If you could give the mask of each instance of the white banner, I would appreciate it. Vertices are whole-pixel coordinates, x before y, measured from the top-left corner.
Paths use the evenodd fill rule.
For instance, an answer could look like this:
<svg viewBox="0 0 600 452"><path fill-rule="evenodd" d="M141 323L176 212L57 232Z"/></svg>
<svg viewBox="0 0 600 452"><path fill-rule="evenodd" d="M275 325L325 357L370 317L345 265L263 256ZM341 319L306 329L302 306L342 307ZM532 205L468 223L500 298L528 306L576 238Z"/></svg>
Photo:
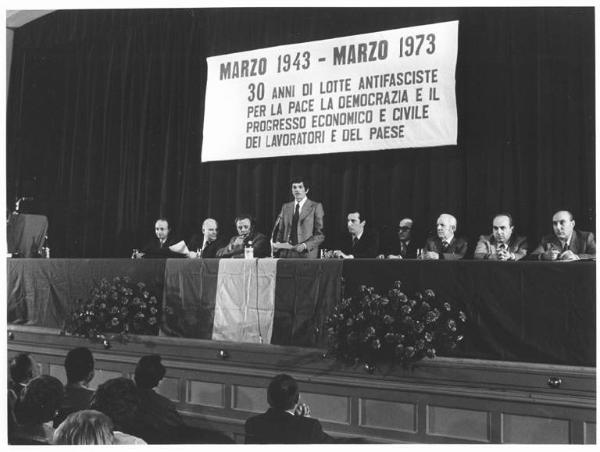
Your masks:
<svg viewBox="0 0 600 452"><path fill-rule="evenodd" d="M263 49L207 58L208 66L202 153L202 162L238 159L450 145L456 145L457 127L455 83L458 31L458 21L448 22Z"/></svg>

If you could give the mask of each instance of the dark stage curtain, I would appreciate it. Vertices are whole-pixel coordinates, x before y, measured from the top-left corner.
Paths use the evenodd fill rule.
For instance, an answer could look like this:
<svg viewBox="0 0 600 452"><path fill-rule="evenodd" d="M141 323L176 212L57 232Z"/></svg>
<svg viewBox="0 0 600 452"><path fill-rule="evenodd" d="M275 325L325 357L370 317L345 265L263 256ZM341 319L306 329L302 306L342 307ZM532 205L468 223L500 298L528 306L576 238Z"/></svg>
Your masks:
<svg viewBox="0 0 600 452"><path fill-rule="evenodd" d="M532 247L540 235L551 232L551 213L560 208L572 209L579 227L593 231L595 219L594 165L594 8L248 8L218 9L57 11L16 30L8 97L7 150L7 198L10 206L18 194L36 197L29 212L48 215L53 256L84 257L126 256L153 234L154 218L167 214L179 234L188 239L207 215L219 220L222 235L233 234L233 219L238 210L254 213L260 230L268 232L282 203L291 198L287 179L298 172L312 178L311 198L324 203L328 248L344 233L347 208L361 204L370 223L390 232L402 216L412 215L419 230L433 230L437 215L445 210L458 216L460 232L474 239L490 230L491 215L499 211L512 211L521 233L530 236ZM200 164L207 56L458 19L460 23L456 89L459 125L458 146L251 160Z"/></svg>

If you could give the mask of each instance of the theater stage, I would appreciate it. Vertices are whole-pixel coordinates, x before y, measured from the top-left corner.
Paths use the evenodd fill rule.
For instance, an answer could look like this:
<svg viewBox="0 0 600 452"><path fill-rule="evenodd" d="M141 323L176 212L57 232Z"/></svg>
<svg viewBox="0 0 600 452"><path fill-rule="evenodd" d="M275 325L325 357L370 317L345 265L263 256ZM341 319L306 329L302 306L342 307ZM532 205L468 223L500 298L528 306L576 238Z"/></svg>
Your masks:
<svg viewBox="0 0 600 452"><path fill-rule="evenodd" d="M62 377L64 356L69 348L85 344L95 352L98 371L93 386L114 376L131 374L140 354L160 353L169 372L159 391L175 400L190 424L221 429L243 442L243 420L266 407L265 389L270 377L279 372L289 372L300 380L303 396L329 433L340 436L358 435L376 442L595 443L595 263L486 262L356 261L323 260L262 262L276 270L273 279L265 280L256 261L239 261L241 279L255 271L258 288L265 282L273 285L274 314L270 344L210 340L214 332L208 317L217 289L219 261L94 259L8 259L8 313L9 327L8 354L31 351L46 373ZM326 337L321 323L334 303L361 283L387 289L394 280L402 280L407 291L426 287L466 310L470 322L466 341L456 356L425 360L409 369L380 366L370 375L361 367L346 367L323 355ZM171 336L131 336L127 344L112 340L109 349L85 339L60 334L61 325L75 299L86 296L94 280L128 275L134 280L162 286L163 305L185 316L164 320Z"/></svg>

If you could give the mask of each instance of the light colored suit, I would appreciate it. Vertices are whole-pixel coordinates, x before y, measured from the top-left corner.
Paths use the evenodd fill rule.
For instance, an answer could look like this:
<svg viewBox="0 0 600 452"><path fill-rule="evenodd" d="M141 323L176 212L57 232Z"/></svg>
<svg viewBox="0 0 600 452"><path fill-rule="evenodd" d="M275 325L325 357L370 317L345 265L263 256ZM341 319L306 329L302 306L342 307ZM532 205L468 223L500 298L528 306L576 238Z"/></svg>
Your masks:
<svg viewBox="0 0 600 452"><path fill-rule="evenodd" d="M304 252L298 253L292 250L280 250L279 257L288 258L318 258L319 245L324 241L325 237L323 233L324 215L323 204L307 199L300 210L297 230L298 238L298 244L306 244L307 248ZM280 221L277 234L274 241L278 242L289 243L292 229L292 223L295 206L295 201L283 204L280 214Z"/></svg>
<svg viewBox="0 0 600 452"><path fill-rule="evenodd" d="M474 255L474 259L483 259L498 260L498 245L493 235L483 235L479 238ZM519 260L526 256L528 248L527 238L513 235L509 241L507 251L514 254L514 261Z"/></svg>

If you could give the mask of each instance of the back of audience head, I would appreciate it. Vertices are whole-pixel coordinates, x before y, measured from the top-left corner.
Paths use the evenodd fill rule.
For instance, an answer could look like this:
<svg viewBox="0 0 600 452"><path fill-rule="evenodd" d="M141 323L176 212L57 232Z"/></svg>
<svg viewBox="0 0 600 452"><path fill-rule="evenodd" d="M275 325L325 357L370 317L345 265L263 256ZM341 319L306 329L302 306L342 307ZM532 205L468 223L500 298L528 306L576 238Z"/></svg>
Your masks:
<svg viewBox="0 0 600 452"><path fill-rule="evenodd" d="M54 433L54 438L53 443L57 445L108 445L113 444L114 439L113 428L113 423L109 417L103 413L95 410L83 410L71 414L61 423Z"/></svg>
<svg viewBox="0 0 600 452"><path fill-rule="evenodd" d="M62 383L55 377L47 375L42 375L31 380L24 389L21 395L16 411L18 421L23 424L41 424L52 420L55 416L62 403L64 395L64 391Z"/></svg>
<svg viewBox="0 0 600 452"><path fill-rule="evenodd" d="M76 383L83 382L87 384L93 379L94 373L94 359L90 350L85 347L79 347L69 351L65 359L64 364L68 383Z"/></svg>
<svg viewBox="0 0 600 452"><path fill-rule="evenodd" d="M164 377L166 373L166 369L162 364L160 355L156 354L143 356L138 362L135 371L135 382L138 388L143 389L151 389L157 386Z"/></svg>
<svg viewBox="0 0 600 452"><path fill-rule="evenodd" d="M10 377L14 383L21 383L25 384L34 377L34 372L35 364L31 356L27 353L20 353L13 358L10 362L9 367Z"/></svg>
<svg viewBox="0 0 600 452"><path fill-rule="evenodd" d="M99 385L92 399L90 408L102 412L111 418L116 430L126 432L136 423L139 409L139 399L137 393L135 384L132 380L122 377L117 377L109 380Z"/></svg>
<svg viewBox="0 0 600 452"><path fill-rule="evenodd" d="M299 388L295 379L287 374L279 374L273 378L268 387L267 392L267 399L270 406L275 409L280 410L289 410L295 407L299 400Z"/></svg>

